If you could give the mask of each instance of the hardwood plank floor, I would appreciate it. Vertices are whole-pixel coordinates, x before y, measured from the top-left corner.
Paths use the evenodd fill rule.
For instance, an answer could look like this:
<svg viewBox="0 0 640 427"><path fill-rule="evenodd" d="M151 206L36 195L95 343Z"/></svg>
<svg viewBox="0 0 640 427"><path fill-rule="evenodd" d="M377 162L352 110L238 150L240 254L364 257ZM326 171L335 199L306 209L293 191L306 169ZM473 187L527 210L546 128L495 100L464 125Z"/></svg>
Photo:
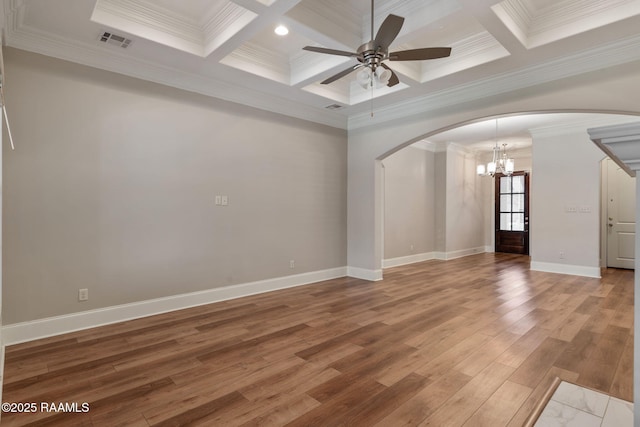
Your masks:
<svg viewBox="0 0 640 427"><path fill-rule="evenodd" d="M174 425L281 426L345 425L521 426L555 376L627 400L632 401L633 329L633 271L605 269L602 280L530 271L528 257L503 254L482 254L449 261L431 261L385 270L385 280L375 283L345 278L178 311L7 347L3 399L7 402L62 403L89 403L88 413L43 412L2 414L2 426L165 426Z"/></svg>

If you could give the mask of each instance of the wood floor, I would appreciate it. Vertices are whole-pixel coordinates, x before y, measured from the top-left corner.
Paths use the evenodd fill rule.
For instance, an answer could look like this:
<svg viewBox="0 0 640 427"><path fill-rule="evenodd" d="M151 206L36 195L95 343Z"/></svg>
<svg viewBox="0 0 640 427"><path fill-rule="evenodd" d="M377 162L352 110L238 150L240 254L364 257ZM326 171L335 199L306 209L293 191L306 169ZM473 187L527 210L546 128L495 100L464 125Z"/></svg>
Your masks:
<svg viewBox="0 0 640 427"><path fill-rule="evenodd" d="M335 426L339 425L386 426L520 426L556 377L632 401L633 271L607 269L601 280L529 271L528 257L502 254L483 254L450 261L432 261L385 270L385 280L373 283L346 278L189 309L19 345L7 348L3 401L8 402L89 402L89 413L66 413L2 414L2 425L116 426L181 425L230 426Z"/></svg>

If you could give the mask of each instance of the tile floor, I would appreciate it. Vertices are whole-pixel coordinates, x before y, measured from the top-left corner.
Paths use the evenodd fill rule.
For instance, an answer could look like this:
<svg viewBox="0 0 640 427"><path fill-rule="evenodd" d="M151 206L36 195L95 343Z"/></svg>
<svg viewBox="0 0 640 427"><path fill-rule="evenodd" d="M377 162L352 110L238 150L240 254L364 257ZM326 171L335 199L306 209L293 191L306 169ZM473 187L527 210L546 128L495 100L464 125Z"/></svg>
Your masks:
<svg viewBox="0 0 640 427"><path fill-rule="evenodd" d="M554 427L559 426L574 427L633 427L633 404L619 399L566 382L561 382L535 424L535 427Z"/></svg>

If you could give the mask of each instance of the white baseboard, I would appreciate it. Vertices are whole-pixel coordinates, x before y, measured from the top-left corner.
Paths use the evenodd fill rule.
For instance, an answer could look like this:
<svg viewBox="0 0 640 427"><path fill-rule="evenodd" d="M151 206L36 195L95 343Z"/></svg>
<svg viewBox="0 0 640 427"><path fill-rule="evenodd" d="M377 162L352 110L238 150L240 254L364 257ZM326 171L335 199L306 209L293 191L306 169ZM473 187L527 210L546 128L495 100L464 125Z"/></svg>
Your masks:
<svg viewBox="0 0 640 427"><path fill-rule="evenodd" d="M479 247L471 248L461 250L446 252L436 252L436 259L445 260L450 260L477 254L486 252L486 248L483 246Z"/></svg>
<svg viewBox="0 0 640 427"><path fill-rule="evenodd" d="M486 252L494 252L490 246L484 246L449 252L430 252L383 260L383 267L386 268L399 266L431 260L450 260L454 259Z"/></svg>
<svg viewBox="0 0 640 427"><path fill-rule="evenodd" d="M446 254L446 252L433 252L434 256L434 259L438 260L442 260L443 261L447 259Z"/></svg>
<svg viewBox="0 0 640 427"><path fill-rule="evenodd" d="M371 281L378 281L382 280L383 276L382 270L372 270L355 267L347 267L347 276L360 279Z"/></svg>
<svg viewBox="0 0 640 427"><path fill-rule="evenodd" d="M530 269L536 271L548 272L562 274L581 276L595 278L601 278L601 272L600 267L594 267L575 265L569 265L565 264L531 261Z"/></svg>
<svg viewBox="0 0 640 427"><path fill-rule="evenodd" d="M416 263L431 260L436 259L435 252L424 253L411 255L407 256L392 258L383 260L383 268L387 268L394 267Z"/></svg>
<svg viewBox="0 0 640 427"><path fill-rule="evenodd" d="M331 269L288 276L190 293L120 305L19 323L2 326L2 338L5 345L9 345L119 322L216 302L293 287L305 285L321 281L347 276L347 267L340 267Z"/></svg>

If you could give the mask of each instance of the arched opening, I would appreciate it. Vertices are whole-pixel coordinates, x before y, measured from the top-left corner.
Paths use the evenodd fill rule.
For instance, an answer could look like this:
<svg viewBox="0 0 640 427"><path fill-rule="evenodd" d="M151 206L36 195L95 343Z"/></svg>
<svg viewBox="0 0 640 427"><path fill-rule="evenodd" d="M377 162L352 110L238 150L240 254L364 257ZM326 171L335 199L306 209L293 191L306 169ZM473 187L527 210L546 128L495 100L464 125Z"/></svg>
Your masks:
<svg viewBox="0 0 640 427"><path fill-rule="evenodd" d="M488 160L494 143L506 143L516 158L516 169L532 173L532 269L590 276L599 276L602 248L600 244L601 223L600 172L599 165L604 155L589 139L586 128L635 121L636 115L605 112L564 111L514 113L483 117L444 127L387 150L375 163L379 178L375 183L380 202L379 250L382 268L430 259L449 259L495 249L495 197L492 177L477 177L475 166ZM536 139L539 147L536 153L537 166L543 174L536 184L532 149ZM552 196L553 204L535 207L536 198L539 202ZM571 183L596 182L576 191ZM501 123L498 134L494 134L493 125L497 119ZM415 190L421 194L412 194L411 180L415 181ZM400 170L402 176L394 176Z"/></svg>

